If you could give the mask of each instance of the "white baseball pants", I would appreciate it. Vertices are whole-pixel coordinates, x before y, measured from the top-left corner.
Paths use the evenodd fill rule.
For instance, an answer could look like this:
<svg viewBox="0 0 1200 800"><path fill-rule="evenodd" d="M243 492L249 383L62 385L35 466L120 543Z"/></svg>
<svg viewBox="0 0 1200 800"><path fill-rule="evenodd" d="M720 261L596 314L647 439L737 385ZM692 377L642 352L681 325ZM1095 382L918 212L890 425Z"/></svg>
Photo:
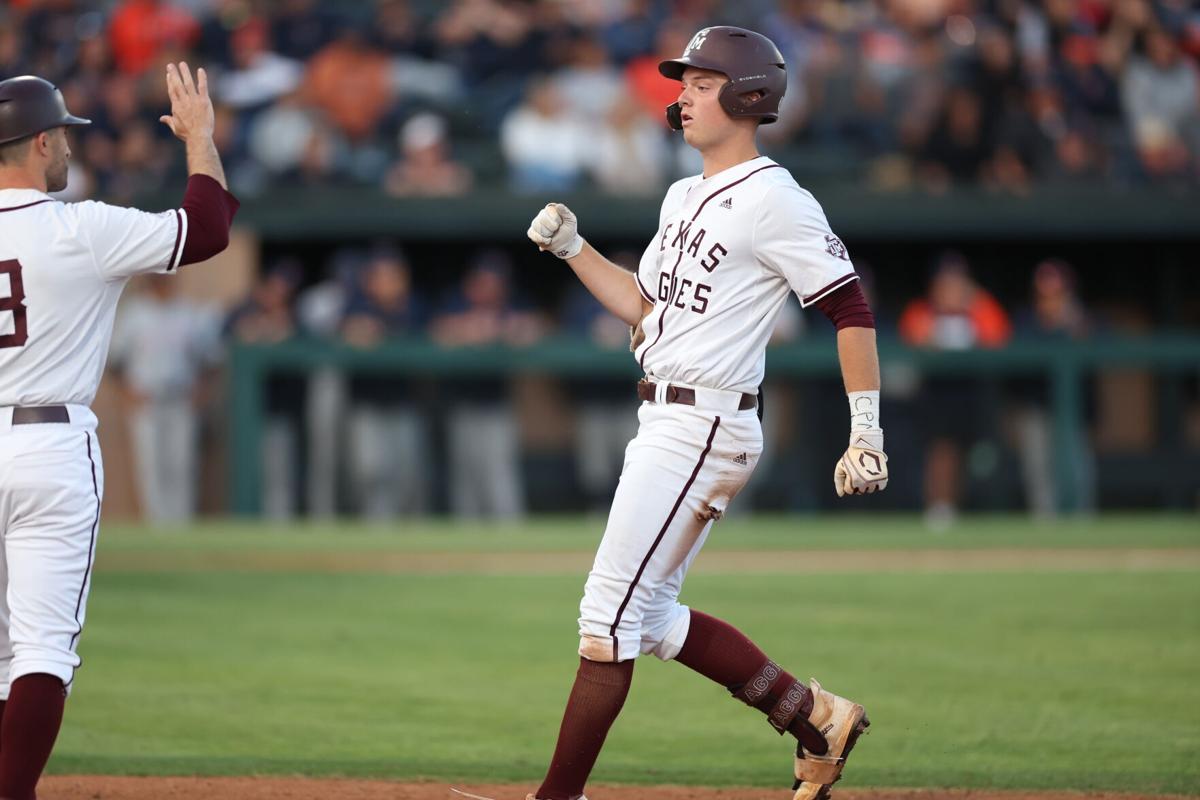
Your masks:
<svg viewBox="0 0 1200 800"><path fill-rule="evenodd" d="M730 410L646 402L639 409L639 432L626 449L625 461L604 534L585 588L580 617L580 655L594 661L625 661L650 652L665 661L676 657L686 638L690 619L689 609L677 601L684 577L710 531L714 509L719 515L745 485L764 447L761 427L754 408L738 412L735 399Z"/></svg>
<svg viewBox="0 0 1200 800"><path fill-rule="evenodd" d="M58 677L69 688L80 660L75 651L84 622L103 493L103 471L98 441L94 432L95 418L86 407L69 406L73 423L11 425L11 409L0 409L0 485L0 701L8 698L11 682L26 674L44 673Z"/></svg>

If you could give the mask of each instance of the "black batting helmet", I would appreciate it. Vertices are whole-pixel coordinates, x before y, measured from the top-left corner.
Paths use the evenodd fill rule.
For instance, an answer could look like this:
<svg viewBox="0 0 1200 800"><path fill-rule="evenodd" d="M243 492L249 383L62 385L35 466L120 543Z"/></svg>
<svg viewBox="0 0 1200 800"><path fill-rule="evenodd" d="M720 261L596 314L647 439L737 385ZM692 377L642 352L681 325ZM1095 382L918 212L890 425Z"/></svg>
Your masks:
<svg viewBox="0 0 1200 800"><path fill-rule="evenodd" d="M780 51L769 38L756 32L734 26L717 26L703 29L692 37L681 58L660 62L659 72L669 79L680 80L688 66L720 72L728 77L729 82L722 87L718 99L722 107L730 116L758 118L763 124L777 122L779 105L786 90L787 78L786 65ZM682 129L679 105L675 103L667 108L668 121L672 129ZM761 95L757 100L747 101L744 96L756 91Z"/></svg>
<svg viewBox="0 0 1200 800"><path fill-rule="evenodd" d="M0 146L57 127L75 125L88 125L92 121L69 114L59 88L39 77L26 75L0 81Z"/></svg>

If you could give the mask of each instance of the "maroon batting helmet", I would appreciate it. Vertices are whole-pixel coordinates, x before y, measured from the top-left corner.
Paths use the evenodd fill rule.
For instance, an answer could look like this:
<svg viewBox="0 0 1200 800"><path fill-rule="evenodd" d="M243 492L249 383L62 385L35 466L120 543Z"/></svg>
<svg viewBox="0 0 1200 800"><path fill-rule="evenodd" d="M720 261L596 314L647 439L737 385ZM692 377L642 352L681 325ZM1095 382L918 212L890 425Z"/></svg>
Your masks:
<svg viewBox="0 0 1200 800"><path fill-rule="evenodd" d="M56 127L90 124L90 120L71 115L68 111L61 93L57 87L42 78L27 75L0 81L0 146Z"/></svg>
<svg viewBox="0 0 1200 800"><path fill-rule="evenodd" d="M787 78L786 65L780 51L770 39L756 32L732 26L719 26L702 29L691 40L680 58L661 62L659 72L669 79L680 80L687 67L692 67L720 72L730 79L722 88L717 100L729 116L758 118L763 124L777 122L779 105L786 90ZM678 102L667 107L668 122L674 130L682 129ZM748 101L746 96L754 92L760 93L758 100Z"/></svg>

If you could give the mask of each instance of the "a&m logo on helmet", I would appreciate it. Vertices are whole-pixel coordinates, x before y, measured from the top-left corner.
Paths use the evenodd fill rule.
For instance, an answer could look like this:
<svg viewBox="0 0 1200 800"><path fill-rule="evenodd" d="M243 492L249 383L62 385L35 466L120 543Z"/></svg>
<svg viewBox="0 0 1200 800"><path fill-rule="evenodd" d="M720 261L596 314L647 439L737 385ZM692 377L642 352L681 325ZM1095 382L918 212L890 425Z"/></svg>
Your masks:
<svg viewBox="0 0 1200 800"><path fill-rule="evenodd" d="M712 28L705 28L696 33L685 49L685 55L699 49L704 43L711 29Z"/></svg>

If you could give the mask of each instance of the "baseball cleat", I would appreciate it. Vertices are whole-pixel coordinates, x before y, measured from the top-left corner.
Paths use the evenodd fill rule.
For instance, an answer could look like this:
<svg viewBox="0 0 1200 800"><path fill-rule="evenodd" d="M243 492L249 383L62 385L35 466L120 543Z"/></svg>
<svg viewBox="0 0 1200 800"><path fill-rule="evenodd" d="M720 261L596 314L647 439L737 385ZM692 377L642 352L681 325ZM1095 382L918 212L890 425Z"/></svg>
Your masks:
<svg viewBox="0 0 1200 800"><path fill-rule="evenodd" d="M814 700L810 721L828 742L828 753L819 756L805 751L801 744L797 744L794 773L795 777L793 800L829 800L831 786L839 780L847 758L860 737L870 725L863 706L824 690L815 679L810 679L810 687Z"/></svg>
<svg viewBox="0 0 1200 800"><path fill-rule="evenodd" d="M533 794L527 794L526 800L540 800ZM580 795L575 798L575 800L587 800L586 796Z"/></svg>

